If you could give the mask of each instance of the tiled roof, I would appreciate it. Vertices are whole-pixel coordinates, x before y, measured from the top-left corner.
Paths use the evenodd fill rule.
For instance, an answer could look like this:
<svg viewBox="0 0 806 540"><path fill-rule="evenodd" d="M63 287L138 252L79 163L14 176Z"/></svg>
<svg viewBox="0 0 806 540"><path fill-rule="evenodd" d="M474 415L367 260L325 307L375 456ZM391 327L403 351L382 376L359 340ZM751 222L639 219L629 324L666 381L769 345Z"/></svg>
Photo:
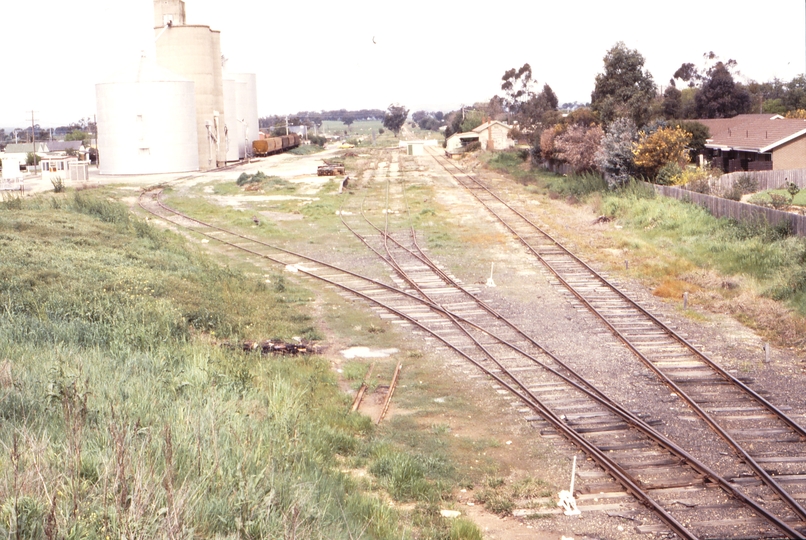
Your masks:
<svg viewBox="0 0 806 540"><path fill-rule="evenodd" d="M747 114L728 119L702 119L697 121L707 126L711 134L706 146L710 148L718 148L760 152L767 152L783 144L806 134L806 120L798 119L786 119L778 115L766 114Z"/></svg>
<svg viewBox="0 0 806 540"><path fill-rule="evenodd" d="M48 141L46 144L49 151L54 152L61 151L65 151L69 149L80 150L82 145L82 141Z"/></svg>

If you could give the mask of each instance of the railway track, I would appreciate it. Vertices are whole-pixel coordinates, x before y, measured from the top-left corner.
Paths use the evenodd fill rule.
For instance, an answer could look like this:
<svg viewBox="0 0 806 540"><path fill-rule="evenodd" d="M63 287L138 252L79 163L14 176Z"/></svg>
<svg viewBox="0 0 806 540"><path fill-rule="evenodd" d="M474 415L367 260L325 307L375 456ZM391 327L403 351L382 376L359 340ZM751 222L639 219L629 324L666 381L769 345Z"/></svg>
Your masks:
<svg viewBox="0 0 806 540"><path fill-rule="evenodd" d="M143 194L140 206L162 218L227 245L325 282L373 304L391 316L421 329L455 350L528 406L609 471L626 490L656 512L671 530L683 538L714 537L719 526L714 516L728 511L747 514L746 523L760 537L801 537L797 531L771 511L748 499L731 484L652 430L647 423L610 401L489 307L479 303L478 299L430 261L417 244L416 235L410 230L411 247L407 248L389 233L389 208L385 213L387 221L383 232L372 226L384 247L378 254L398 272L399 283L390 286L234 232L206 224L172 210L160 202L157 194ZM627 432L618 445L609 444L616 432ZM682 488L687 490L688 504L676 502ZM566 415L554 409L576 403Z"/></svg>
<svg viewBox="0 0 806 540"><path fill-rule="evenodd" d="M805 514L801 504L806 486L806 430L762 396L765 391L755 391L745 382L737 379L635 302L546 233L524 214L506 201L475 176L467 173L450 161L432 153L434 159L524 245L583 306L592 313L640 360L728 444L739 458L754 470L754 479L734 478L735 483L749 486L760 481L772 488L802 521Z"/></svg>

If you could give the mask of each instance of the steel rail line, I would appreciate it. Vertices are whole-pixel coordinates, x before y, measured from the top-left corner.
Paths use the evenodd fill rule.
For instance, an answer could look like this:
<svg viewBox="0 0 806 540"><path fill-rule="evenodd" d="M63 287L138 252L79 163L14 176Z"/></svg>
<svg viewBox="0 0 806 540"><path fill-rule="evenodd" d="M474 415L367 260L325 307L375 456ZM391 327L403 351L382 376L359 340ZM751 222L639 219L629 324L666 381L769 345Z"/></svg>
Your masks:
<svg viewBox="0 0 806 540"><path fill-rule="evenodd" d="M488 195L529 225L531 229L546 238L565 256L569 257L589 273L590 277L606 287L664 332L682 345L727 382L742 390L751 399L766 409L796 434L801 443L806 435L806 431L779 409L717 365L703 353L623 293L516 209L511 206L475 177L451 163L471 185L461 180L458 175L450 172L445 164L432 153L432 157L480 202L546 266L559 281L582 303L593 313L648 367L668 386L687 402L698 415L733 448L742 459L757 472L762 481L774 490L802 519L806 519L806 509L786 490L745 450L743 446L685 391L647 357L627 336L564 277L561 272L518 232L514 227L479 196L478 191Z"/></svg>
<svg viewBox="0 0 806 540"><path fill-rule="evenodd" d="M771 521L784 532L794 538L801 538L800 534L736 489L714 471L704 466L684 450L656 432L647 424L606 397L597 389L522 332L513 324L466 290L443 272L418 248L414 227L409 227L413 242L420 253L407 249L389 233L389 217L392 212L389 203L389 184L387 180L385 219L384 231L372 223L365 214L363 200L361 214L365 221L382 236L386 256L369 244L366 237L360 234L348 224L344 217L345 213L340 211L343 224L360 240L380 258L392 267L400 277L426 298L433 302L426 290L419 286L415 279L409 277L402 265L397 262L389 246L389 240L418 260L429 267L447 283L465 293L497 319L507 324L568 371L574 380L541 362L515 345L498 336L487 327L481 331L550 372L605 407L633 427L641 431L657 444L672 454L679 457L693 469L703 476L711 478L733 498L757 510L763 516ZM461 325L467 321L455 320L456 324L492 362L532 399L544 409L548 409L527 387L522 381L498 361L488 348L472 336L469 331ZM606 470L616 470L633 478L617 465L609 460L601 466ZM581 448L590 450L590 445L581 443L579 437L574 437L572 442L576 441ZM624 485L628 491L632 491L630 485ZM638 499L646 502L645 495ZM406 200L406 210L408 215L408 205ZM618 480L621 475L614 475ZM594 460L598 457L594 452Z"/></svg>

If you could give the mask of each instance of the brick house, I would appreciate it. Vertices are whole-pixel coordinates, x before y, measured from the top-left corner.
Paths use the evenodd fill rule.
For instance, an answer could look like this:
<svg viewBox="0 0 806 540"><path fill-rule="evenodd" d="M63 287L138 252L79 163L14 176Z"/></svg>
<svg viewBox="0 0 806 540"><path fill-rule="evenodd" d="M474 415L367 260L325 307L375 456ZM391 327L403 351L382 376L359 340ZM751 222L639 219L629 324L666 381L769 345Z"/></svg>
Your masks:
<svg viewBox="0 0 806 540"><path fill-rule="evenodd" d="M710 137L706 143L706 159L710 160L713 167L728 172L768 170L782 170L806 168L806 119L787 119L779 115L765 114L746 114L727 119L700 119L696 121L710 128Z"/></svg>

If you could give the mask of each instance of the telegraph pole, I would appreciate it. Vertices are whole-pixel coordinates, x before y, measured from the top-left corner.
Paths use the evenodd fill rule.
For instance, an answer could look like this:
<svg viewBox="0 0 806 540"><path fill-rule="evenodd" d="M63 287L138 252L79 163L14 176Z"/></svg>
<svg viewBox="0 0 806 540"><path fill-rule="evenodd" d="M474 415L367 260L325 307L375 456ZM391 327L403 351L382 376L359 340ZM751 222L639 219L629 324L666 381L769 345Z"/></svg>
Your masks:
<svg viewBox="0 0 806 540"><path fill-rule="evenodd" d="M35 110L27 111L26 112L31 112L32 139L33 145L33 150L32 152L34 157L33 158L34 171L36 172L37 163L36 148L35 125Z"/></svg>

